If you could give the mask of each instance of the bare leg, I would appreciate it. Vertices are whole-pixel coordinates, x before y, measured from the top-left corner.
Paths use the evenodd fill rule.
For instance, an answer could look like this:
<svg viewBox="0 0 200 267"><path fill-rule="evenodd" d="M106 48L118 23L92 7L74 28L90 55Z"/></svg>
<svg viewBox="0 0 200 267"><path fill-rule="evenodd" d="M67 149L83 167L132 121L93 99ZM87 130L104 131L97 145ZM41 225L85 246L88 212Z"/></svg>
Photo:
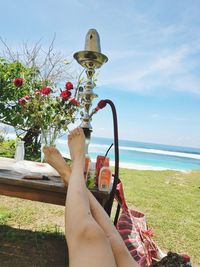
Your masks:
<svg viewBox="0 0 200 267"><path fill-rule="evenodd" d="M88 191L89 199L90 203L90 207L92 214L93 217L103 230L108 238L109 238L115 259L118 267L125 267L123 266L130 267L139 267L139 265L133 259L124 242L119 233L113 224L109 217L105 211L102 207L89 190Z"/></svg>
<svg viewBox="0 0 200 267"><path fill-rule="evenodd" d="M116 262L118 267L125 267L123 266L130 267L139 266L132 258L123 241L121 237L108 216L104 210L98 202L94 197L89 190L86 189L89 199L89 208L87 205L88 211L88 213L90 213L90 209L95 220L104 232L105 234L108 238L110 242L115 259ZM45 153L46 160L50 164L60 172L60 170L64 170L67 166L67 171L60 173L61 177L65 180L66 184L69 180L69 174L71 171L70 167L66 165L61 168L60 163L61 162L60 158L62 157L60 153L54 148L50 151L54 155L49 158L49 154ZM66 227L66 234L67 232L67 227L70 227L70 225ZM56 152L55 154L53 150L57 151ZM73 153L72 155L71 154L73 160ZM57 165L58 163L59 161L59 166ZM57 158L55 161L55 157Z"/></svg>
<svg viewBox="0 0 200 267"><path fill-rule="evenodd" d="M69 259L71 267L77 267L81 266L86 267L90 266L97 267L105 266L106 267L116 267L115 261L110 244L103 231L91 215L88 194L83 175L84 167L84 153L85 141L83 131L79 129L75 129L69 136L68 143L73 161L73 165L71 174L68 185L68 191L66 201L66 205L67 207L65 217L66 235L69 251Z"/></svg>

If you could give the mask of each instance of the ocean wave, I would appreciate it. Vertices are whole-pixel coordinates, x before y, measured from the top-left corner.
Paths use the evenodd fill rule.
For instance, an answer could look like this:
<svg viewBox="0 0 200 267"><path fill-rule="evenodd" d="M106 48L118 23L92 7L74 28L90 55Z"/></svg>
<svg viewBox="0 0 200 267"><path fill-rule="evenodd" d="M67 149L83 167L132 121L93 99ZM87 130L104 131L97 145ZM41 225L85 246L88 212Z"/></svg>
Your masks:
<svg viewBox="0 0 200 267"><path fill-rule="evenodd" d="M126 150L138 152L147 153L163 155L178 157L189 158L200 160L200 154L196 154L181 152L177 152L165 150L143 148L133 147L119 146L119 150ZM90 144L90 147L102 148L107 148L110 146L106 145L94 144Z"/></svg>

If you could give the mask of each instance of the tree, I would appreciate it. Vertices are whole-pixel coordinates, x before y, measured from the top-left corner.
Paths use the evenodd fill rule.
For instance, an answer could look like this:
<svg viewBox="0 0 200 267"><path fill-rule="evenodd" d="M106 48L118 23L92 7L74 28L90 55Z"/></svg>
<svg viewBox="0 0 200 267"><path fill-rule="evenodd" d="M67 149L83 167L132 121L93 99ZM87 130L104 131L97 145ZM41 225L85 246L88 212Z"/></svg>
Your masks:
<svg viewBox="0 0 200 267"><path fill-rule="evenodd" d="M36 104L37 99L33 101L33 97L37 90L41 92L42 88L58 88L58 84L65 79L75 80L69 70L69 64L59 52L54 51L54 39L46 52L38 42L31 50L25 43L21 52L12 52L5 42L1 39L6 49L2 57L0 57L0 122L14 127L17 136L22 138L25 142L26 150L35 157L38 153L40 145L40 136L41 126L38 122L38 120L33 118L33 106L31 110L31 105ZM46 108L51 109L52 113L49 116L54 113L55 118L58 119L58 115L56 118L56 113L58 113L58 108L62 106L62 110L71 107L70 104L77 106L77 102L73 102L67 105L65 101L59 100L59 104L44 94L39 98L43 100L46 96L47 101L49 104ZM31 95L32 97L32 102L28 101ZM75 111L75 107L70 109ZM38 108L42 109L41 104ZM72 115L70 119L74 119ZM40 111L38 110L38 116Z"/></svg>

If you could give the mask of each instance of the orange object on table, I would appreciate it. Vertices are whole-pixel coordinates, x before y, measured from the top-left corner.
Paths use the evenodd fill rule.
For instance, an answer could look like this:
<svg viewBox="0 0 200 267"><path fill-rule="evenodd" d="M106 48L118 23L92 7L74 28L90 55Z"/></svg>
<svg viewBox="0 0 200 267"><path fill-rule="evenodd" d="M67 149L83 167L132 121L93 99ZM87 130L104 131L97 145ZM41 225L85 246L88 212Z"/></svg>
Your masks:
<svg viewBox="0 0 200 267"><path fill-rule="evenodd" d="M110 187L112 175L112 169L111 171L110 167L105 167L105 166L101 168L99 175L98 181L98 185L99 191L104 191L108 192L110 191Z"/></svg>
<svg viewBox="0 0 200 267"><path fill-rule="evenodd" d="M95 180L96 184L97 186L98 184L98 179L100 171L102 167L109 167L109 158L104 156L98 155L96 161L96 182Z"/></svg>

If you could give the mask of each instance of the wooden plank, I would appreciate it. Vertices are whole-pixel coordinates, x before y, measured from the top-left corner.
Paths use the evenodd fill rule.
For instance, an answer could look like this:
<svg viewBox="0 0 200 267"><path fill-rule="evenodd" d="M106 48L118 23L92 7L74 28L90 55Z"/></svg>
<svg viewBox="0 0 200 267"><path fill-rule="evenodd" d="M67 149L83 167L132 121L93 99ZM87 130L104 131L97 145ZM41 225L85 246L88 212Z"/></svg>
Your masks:
<svg viewBox="0 0 200 267"><path fill-rule="evenodd" d="M61 205L65 205L66 193L67 192L58 192L43 190L42 189L40 190L37 189L20 186L13 185L9 184L1 184L0 187L0 194L3 195L8 196L21 198L30 200L48 203L53 204Z"/></svg>
<svg viewBox="0 0 200 267"><path fill-rule="evenodd" d="M43 189L38 190L38 189L24 187L22 186L18 186L10 184L0 184L0 195L3 195L12 197L16 197L29 200L43 202L52 204L61 205L65 206L65 202L67 190L65 187L65 191L61 192L42 190ZM100 192L96 190L91 190L91 191L100 204L104 207L107 200L108 200L109 196L108 194L103 194Z"/></svg>
<svg viewBox="0 0 200 267"><path fill-rule="evenodd" d="M47 190L51 190L59 192L63 192L67 190L66 189L60 177L56 177L50 176L49 177L50 180L37 180L23 179L24 175L11 171L1 171L0 169L0 184L9 184L18 186L22 186L26 187L33 188L40 190L40 189Z"/></svg>

